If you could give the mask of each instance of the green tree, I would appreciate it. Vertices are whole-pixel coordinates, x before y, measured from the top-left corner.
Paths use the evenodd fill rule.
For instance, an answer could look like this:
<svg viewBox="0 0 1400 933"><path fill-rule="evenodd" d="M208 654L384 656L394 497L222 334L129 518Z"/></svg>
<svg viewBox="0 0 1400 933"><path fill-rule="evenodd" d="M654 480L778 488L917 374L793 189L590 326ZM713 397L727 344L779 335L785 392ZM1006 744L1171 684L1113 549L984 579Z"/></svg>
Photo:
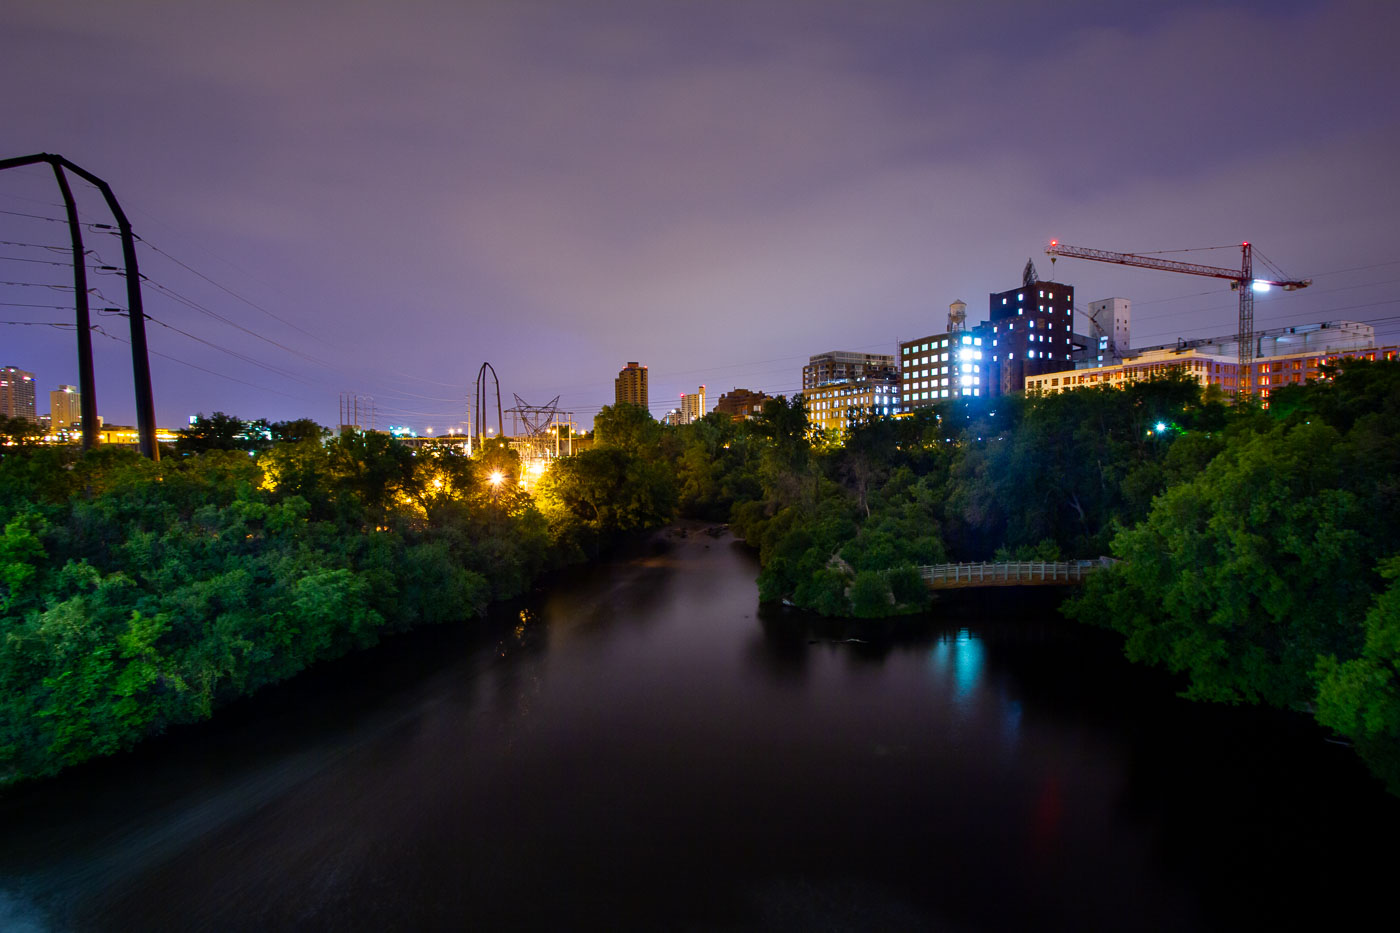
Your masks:
<svg viewBox="0 0 1400 933"><path fill-rule="evenodd" d="M1163 665L1189 675L1189 697L1230 702L1264 702L1279 706L1310 705L1313 693L1311 674L1320 653L1352 658L1360 646L1356 620L1363 613L1370 590L1356 568L1367 565L1368 529L1376 519L1362 511L1355 495L1339 487L1345 470L1337 432L1320 423L1239 438L1194 479L1158 497L1146 522L1118 534L1112 549L1124 562L1091 578L1083 597L1069 606L1076 618L1106 623L1126 635L1125 649L1130 659Z"/></svg>
<svg viewBox="0 0 1400 933"><path fill-rule="evenodd" d="M1400 795L1400 554L1381 562L1379 574L1390 583L1366 614L1364 642L1359 657L1340 661L1334 652L1321 656L1316 673L1320 683L1316 713L1318 721L1353 741L1361 755L1392 792Z"/></svg>
<svg viewBox="0 0 1400 933"><path fill-rule="evenodd" d="M211 450L238 450L251 451L263 449L267 446L265 439L238 418L216 410L212 415L197 414L189 426L178 431L175 448L178 453L185 456Z"/></svg>
<svg viewBox="0 0 1400 933"><path fill-rule="evenodd" d="M658 456L662 429L645 408L626 402L604 407L594 416L594 441L596 446L620 449L635 456L651 459Z"/></svg>

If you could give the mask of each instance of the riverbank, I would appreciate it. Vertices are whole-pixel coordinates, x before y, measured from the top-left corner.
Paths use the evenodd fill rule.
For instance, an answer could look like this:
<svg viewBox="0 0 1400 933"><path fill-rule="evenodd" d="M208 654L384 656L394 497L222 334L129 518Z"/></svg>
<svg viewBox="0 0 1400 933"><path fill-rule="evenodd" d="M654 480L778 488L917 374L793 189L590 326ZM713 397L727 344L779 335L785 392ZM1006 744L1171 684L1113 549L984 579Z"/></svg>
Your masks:
<svg viewBox="0 0 1400 933"><path fill-rule="evenodd" d="M1043 593L958 594L887 641L811 638L758 605L753 554L729 537L667 530L636 541L642 550L553 576L543 589L495 608L476 625L420 627L231 704L214 720L0 797L0 896L42 930L305 928L555 928L784 930L829 927L903 929L1233 929L1330 918L1342 926L1385 900L1385 865L1366 858L1364 841L1400 828L1400 815L1347 754L1268 710L1200 706L1177 699L1172 677L1123 662L1114 635L1060 620Z"/></svg>

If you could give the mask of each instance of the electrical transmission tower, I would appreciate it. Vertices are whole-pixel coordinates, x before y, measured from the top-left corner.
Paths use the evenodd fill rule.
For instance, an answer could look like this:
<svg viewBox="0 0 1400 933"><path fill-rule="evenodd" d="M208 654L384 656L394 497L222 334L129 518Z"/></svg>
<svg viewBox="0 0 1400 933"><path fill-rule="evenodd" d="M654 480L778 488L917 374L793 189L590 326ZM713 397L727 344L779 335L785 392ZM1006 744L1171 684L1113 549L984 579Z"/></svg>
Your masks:
<svg viewBox="0 0 1400 933"><path fill-rule="evenodd" d="M559 396L555 396L551 401L541 406L532 406L518 395L513 394L516 403L515 407L505 410L513 415L513 434L519 439L522 458L529 459L541 459L549 455L546 438L558 414ZM518 430L523 425L524 431Z"/></svg>
<svg viewBox="0 0 1400 933"><path fill-rule="evenodd" d="M361 420L362 416L369 419L371 432L377 429L376 420L377 413L373 397L341 392L339 400L338 430L343 431L347 429L364 430L364 426Z"/></svg>
<svg viewBox="0 0 1400 933"><path fill-rule="evenodd" d="M43 153L0 160L0 170L44 163L51 165L64 200L72 245L76 324L78 345L81 417L83 432L82 446L86 451L96 444L98 420L84 252L77 207L64 172L69 171L97 187L116 221L123 251L137 425L141 454L153 460L159 460L152 387L139 273L133 232L127 218L110 187L105 181L58 155Z"/></svg>

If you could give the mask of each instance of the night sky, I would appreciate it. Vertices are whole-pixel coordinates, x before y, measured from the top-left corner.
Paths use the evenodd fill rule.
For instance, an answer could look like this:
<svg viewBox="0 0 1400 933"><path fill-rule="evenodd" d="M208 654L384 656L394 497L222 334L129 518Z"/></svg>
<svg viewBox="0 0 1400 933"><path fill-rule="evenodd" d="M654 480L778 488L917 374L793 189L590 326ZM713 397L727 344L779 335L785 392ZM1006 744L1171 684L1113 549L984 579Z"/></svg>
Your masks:
<svg viewBox="0 0 1400 933"><path fill-rule="evenodd" d="M482 360L499 372L504 402L544 403L556 395L586 423L613 395L613 376L630 359L650 366L651 408L658 416L703 382L712 402L733 386L792 393L808 355L833 349L896 353L898 341L944 330L948 302L965 299L972 323L986 318L988 293L1016 286L1028 256L1050 278L1047 240L1130 252L1232 246L1174 257L1234 266L1245 238L1290 276L1315 278L1312 289L1258 299L1255 328L1340 319L1374 321L1384 342L1400 343L1400 54L1400 3L1261 2L745 2L81 2L43 0L0 9L0 157L56 152L109 181L141 237L146 288L158 423L176 428L196 411L335 423L340 392L374 397L378 426L456 427ZM66 263L67 233L47 167L0 172L0 319L71 322ZM1234 332L1237 303L1226 282L1062 259L1053 278L1074 285L1078 304L1116 295L1134 300L1134 345ZM50 388L78 381L72 330L5 324L0 362L37 373L41 414ZM128 347L96 337L99 410L109 423L134 423ZM97 307L124 307L122 279L96 274ZM90 228L94 266L119 261L116 239ZM90 187L79 185L85 221L109 221ZM124 318L101 315L105 334L125 335Z"/></svg>

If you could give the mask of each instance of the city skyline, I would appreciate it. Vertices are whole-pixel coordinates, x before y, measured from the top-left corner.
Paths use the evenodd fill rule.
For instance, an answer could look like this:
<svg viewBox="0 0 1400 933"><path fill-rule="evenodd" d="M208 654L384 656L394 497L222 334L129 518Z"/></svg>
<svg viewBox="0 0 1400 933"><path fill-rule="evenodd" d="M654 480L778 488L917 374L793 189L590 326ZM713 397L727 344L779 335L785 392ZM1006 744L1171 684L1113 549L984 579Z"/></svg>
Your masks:
<svg viewBox="0 0 1400 933"><path fill-rule="evenodd" d="M142 240L158 424L177 425L197 411L331 423L342 391L373 397L386 422L457 424L478 365L491 360L507 395L561 399L584 422L614 395L610 380L625 359L648 362L657 414L697 384L793 395L808 357L828 349L894 354L900 341L942 331L949 302L967 300L970 326L985 320L982 296L1015 287L1028 256L1044 277L1074 286L1078 305L1122 295L1133 302L1135 344L1233 333L1236 305L1227 284L1044 257L1049 238L1127 252L1226 246L1191 257L1224 264L1246 238L1291 275L1317 280L1306 292L1260 296L1257 328L1344 318L1370 323L1392 344L1400 259L1393 218L1400 206L1388 169L1400 129L1388 103L1400 88L1400 70L1387 49L1400 11L1378 5L1317 2L1133 5L1071 0L1051 6L1002 3L944 9L912 3L637 4L430 4L413 7L244 4L232 10L57 3L0 13L7 157L56 151L110 182ZM66 237L51 175L29 168L0 175L0 239L4 241L5 320L62 323L63 253ZM43 387L78 382L72 331L9 325L3 362L35 373ZM134 423L128 347L96 338L98 408L110 423ZM94 308L122 305L114 240L92 228ZM109 222L79 185L84 220ZM105 334L121 337L126 321L96 313Z"/></svg>

